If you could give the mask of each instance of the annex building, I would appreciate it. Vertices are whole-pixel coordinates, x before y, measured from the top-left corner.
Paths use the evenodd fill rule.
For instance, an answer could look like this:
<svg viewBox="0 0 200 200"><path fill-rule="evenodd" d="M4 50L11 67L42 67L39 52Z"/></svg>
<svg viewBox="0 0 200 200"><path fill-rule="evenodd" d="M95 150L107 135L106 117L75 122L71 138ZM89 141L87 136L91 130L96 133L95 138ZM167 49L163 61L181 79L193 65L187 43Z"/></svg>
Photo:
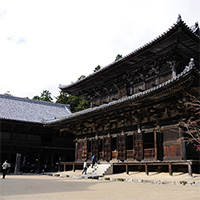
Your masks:
<svg viewBox="0 0 200 200"><path fill-rule="evenodd" d="M43 120L60 116L67 116L71 114L69 107L65 105L35 100L31 100L27 98L22 98L6 95L0 95L0 131L1 153L1 166L6 159L11 165L11 172L15 172L16 156L19 155L19 171L22 172L31 173L46 171L58 171L58 163L61 161L74 161L74 151L73 136L65 132L60 133L59 130L43 126Z"/></svg>
<svg viewBox="0 0 200 200"><path fill-rule="evenodd" d="M114 166L114 171L143 169L148 175L148 170L169 170L170 175L175 170L183 170L185 167L190 173L194 170L199 170L200 152L196 150L194 143L189 143L188 135L186 133L186 128L180 125L183 119L189 119L191 116L196 117L193 112L187 110L184 106L185 102L189 101L193 98L199 99L200 90L199 55L199 46L200 36L198 22L191 28L179 17L177 22L168 30L147 44L81 80L69 85L61 85L60 88L63 92L84 98L91 102L91 108L59 118L45 121L45 127L53 127L61 131L67 131L72 133L76 136L75 157L75 164L81 163L86 159L90 159L94 154L99 163L112 163ZM67 165L67 162L62 164Z"/></svg>

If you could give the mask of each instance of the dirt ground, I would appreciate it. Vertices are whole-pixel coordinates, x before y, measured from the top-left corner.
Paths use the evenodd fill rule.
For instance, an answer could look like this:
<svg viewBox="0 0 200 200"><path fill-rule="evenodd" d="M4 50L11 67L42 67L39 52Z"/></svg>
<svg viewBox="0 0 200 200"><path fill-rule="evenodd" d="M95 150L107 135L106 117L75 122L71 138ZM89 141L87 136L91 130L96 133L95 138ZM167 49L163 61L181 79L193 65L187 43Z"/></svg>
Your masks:
<svg viewBox="0 0 200 200"><path fill-rule="evenodd" d="M187 200L185 199L195 200L199 199L200 193L200 186L193 186L173 185L169 184L163 185L150 184L146 183L114 182L102 180L80 179L73 179L69 177L62 178L60 177L41 175L8 175L5 180L0 179L1 196L1 200L64 200L82 200L86 199L88 200L93 199L98 200L102 199L107 200L111 200L115 199L124 200L134 199L141 200L167 200L171 199L176 200ZM76 173L69 171L71 172L63 172L62 174L72 175L81 173L78 170ZM164 177L164 174L156 175L151 175L151 173L149 177L159 178ZM123 177L128 176L125 174L118 174L119 177ZM180 175L175 178L183 180L183 176ZM195 180L200 179L200 177L194 177ZM142 174L137 174L137 176L142 176ZM132 174L131 176L136 176L136 174ZM117 176L117 175L110 175L109 177L113 176ZM186 178L191 178L186 175L185 179Z"/></svg>

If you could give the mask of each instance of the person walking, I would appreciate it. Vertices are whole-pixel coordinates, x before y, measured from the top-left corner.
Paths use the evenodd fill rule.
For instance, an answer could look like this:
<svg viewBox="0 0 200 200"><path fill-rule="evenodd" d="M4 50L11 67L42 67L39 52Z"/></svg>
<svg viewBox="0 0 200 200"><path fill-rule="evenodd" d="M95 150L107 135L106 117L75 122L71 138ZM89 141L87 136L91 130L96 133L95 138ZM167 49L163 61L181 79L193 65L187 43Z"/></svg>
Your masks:
<svg viewBox="0 0 200 200"><path fill-rule="evenodd" d="M84 172L86 176L87 168L87 160L85 160L83 166L83 170L82 175Z"/></svg>
<svg viewBox="0 0 200 200"><path fill-rule="evenodd" d="M7 173L7 171L10 166L10 165L7 161L7 159L3 164L2 166L3 170L3 178L4 180Z"/></svg>
<svg viewBox="0 0 200 200"><path fill-rule="evenodd" d="M92 169L95 163L95 155L94 154L91 158L92 166Z"/></svg>

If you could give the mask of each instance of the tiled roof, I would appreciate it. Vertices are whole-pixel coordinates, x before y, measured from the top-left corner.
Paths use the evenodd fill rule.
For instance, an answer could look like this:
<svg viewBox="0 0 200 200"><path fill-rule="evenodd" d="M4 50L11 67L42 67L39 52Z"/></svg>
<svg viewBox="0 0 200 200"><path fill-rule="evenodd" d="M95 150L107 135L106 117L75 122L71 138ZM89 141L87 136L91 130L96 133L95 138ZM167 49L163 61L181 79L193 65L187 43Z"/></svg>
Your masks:
<svg viewBox="0 0 200 200"><path fill-rule="evenodd" d="M123 57L117 60L95 72L89 75L82 79L72 83L68 85L64 85L60 84L59 87L62 90L69 87L72 87L79 83L83 82L88 79L97 75L98 74L102 73L101 72L111 68L112 67L116 64L121 62L132 56L136 55L140 53L148 47L152 46L156 43L164 38L164 37L175 29L175 27L182 26L190 32L195 37L199 39L200 37L196 32L194 28L191 28L188 26L186 24L181 18L179 15L177 22L173 24L173 26L166 31L164 32L160 35L151 41L149 42L137 49ZM198 27L198 23L196 23L197 25Z"/></svg>
<svg viewBox="0 0 200 200"><path fill-rule="evenodd" d="M185 76L193 70L197 71L197 72L200 76L200 73L198 69L196 69L193 63L193 59L191 59L189 66L186 66L183 72L163 83L157 86L139 93L134 94L131 96L126 97L115 101L113 101L107 104L104 104L94 108L90 108L64 117L63 118L55 119L48 120L43 123L48 124L53 124L61 122L66 120L75 118L80 116L97 112L101 110L104 110L116 105L119 105L125 103L129 101L135 101L139 98L145 96L150 96L150 94L159 90L163 90L164 87L168 87L176 81Z"/></svg>
<svg viewBox="0 0 200 200"><path fill-rule="evenodd" d="M53 103L36 100L31 100L27 98L22 98L6 95L4 95L0 94L0 119L4 119L11 120L28 122L37 123L41 123L45 119L50 119L62 116L67 116L71 114L71 112L67 105Z"/></svg>

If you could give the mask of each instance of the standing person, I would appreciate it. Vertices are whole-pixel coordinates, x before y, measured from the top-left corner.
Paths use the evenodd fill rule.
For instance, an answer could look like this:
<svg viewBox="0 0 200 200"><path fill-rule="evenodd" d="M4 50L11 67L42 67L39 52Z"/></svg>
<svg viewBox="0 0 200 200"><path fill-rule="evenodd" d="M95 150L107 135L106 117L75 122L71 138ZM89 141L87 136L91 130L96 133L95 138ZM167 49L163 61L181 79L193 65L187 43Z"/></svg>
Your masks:
<svg viewBox="0 0 200 200"><path fill-rule="evenodd" d="M95 156L94 154L91 158L92 164L92 169L95 163Z"/></svg>
<svg viewBox="0 0 200 200"><path fill-rule="evenodd" d="M85 160L83 166L83 170L82 174L85 173L86 175L87 169L87 160Z"/></svg>
<svg viewBox="0 0 200 200"><path fill-rule="evenodd" d="M7 161L7 160L3 163L2 167L3 169L3 178L4 180L7 173L7 169L11 166L10 165Z"/></svg>

